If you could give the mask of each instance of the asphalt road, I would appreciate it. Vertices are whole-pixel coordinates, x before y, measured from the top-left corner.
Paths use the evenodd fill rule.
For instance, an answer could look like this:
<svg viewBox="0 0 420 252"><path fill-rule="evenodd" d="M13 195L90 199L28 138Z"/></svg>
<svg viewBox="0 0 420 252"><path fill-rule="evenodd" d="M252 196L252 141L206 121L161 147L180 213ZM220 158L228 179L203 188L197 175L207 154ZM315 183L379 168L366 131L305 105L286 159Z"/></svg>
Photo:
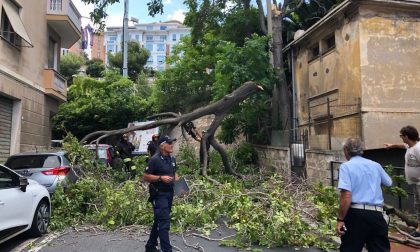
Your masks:
<svg viewBox="0 0 420 252"><path fill-rule="evenodd" d="M23 252L87 252L109 252L113 251L120 252L128 252L132 251L140 252L145 251L144 249L148 236L148 231L134 227L128 227L114 231L101 231L100 229L89 227L82 227L77 229L69 229L63 232L53 232L48 234L41 238L35 239L29 239L23 236L20 236L10 241L0 245L0 251ZM219 246L220 239L227 238L233 235L233 231L221 228L213 232L210 236L211 239L203 238L201 234L192 232L187 233L182 235L178 234L171 234L171 242L174 247L174 251L191 252L203 251L208 252L225 252L242 251L235 248ZM273 249L261 248L256 246L252 248L259 251L270 252L302 251L309 252L318 252L322 250L310 248L306 249L292 248L277 248Z"/></svg>

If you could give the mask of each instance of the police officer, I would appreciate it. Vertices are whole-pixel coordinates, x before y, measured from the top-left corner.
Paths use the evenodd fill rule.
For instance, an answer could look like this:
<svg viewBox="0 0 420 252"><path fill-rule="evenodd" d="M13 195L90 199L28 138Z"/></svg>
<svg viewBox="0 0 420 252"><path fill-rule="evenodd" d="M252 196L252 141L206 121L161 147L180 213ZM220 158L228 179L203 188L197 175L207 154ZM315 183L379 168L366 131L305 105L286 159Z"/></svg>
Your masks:
<svg viewBox="0 0 420 252"><path fill-rule="evenodd" d="M159 152L156 155L152 156L144 173L144 180L150 183L149 188L150 197L149 200L152 203L154 212L154 221L150 235L146 245L146 252L151 252L160 251L156 249L158 236L160 240L160 247L163 252L168 252L173 250L169 239L170 219L170 215L174 192L173 189L173 184L175 180L179 180L176 174L176 160L171 154L173 151L173 143L177 139L173 139L168 136L161 136L158 141Z"/></svg>

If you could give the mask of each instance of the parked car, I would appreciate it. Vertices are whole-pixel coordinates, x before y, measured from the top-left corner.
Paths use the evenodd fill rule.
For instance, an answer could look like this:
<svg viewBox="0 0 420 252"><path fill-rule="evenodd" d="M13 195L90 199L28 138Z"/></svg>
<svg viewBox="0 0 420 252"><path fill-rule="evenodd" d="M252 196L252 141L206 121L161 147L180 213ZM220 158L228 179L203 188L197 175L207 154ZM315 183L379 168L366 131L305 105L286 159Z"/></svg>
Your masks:
<svg viewBox="0 0 420 252"><path fill-rule="evenodd" d="M103 163L107 166L110 166L115 169L122 167L122 160L117 153L114 147L110 145L106 144L98 144L98 157L99 161ZM91 144L87 145L84 145L84 147L92 151L96 151L96 144Z"/></svg>
<svg viewBox="0 0 420 252"><path fill-rule="evenodd" d="M50 195L46 188L35 181L22 176L13 171L5 166L0 165L0 244L5 241L17 235L26 231L33 236L40 236L46 232L50 221L51 213Z"/></svg>
<svg viewBox="0 0 420 252"><path fill-rule="evenodd" d="M57 152L44 152L40 153L36 152L29 152L12 155L7 160L4 165L23 176L34 180L46 187L48 191L52 194L55 190L58 184L60 184L64 187L67 187L69 183L74 183L77 179L77 175L71 165L64 152L61 151Z"/></svg>

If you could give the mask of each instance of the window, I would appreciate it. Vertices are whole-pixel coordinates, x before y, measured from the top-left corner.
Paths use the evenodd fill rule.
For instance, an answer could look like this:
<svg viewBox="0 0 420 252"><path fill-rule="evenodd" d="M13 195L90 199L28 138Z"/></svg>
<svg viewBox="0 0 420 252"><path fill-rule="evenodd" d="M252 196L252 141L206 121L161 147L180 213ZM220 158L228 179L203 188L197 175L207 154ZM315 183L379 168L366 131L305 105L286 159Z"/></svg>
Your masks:
<svg viewBox="0 0 420 252"><path fill-rule="evenodd" d="M0 167L0 189L4 189L11 188L17 186L17 177L13 176L12 173L11 173L4 169Z"/></svg>
<svg viewBox="0 0 420 252"><path fill-rule="evenodd" d="M146 36L146 41L153 41L153 36Z"/></svg>
<svg viewBox="0 0 420 252"><path fill-rule="evenodd" d="M147 25L146 30L153 30L153 26L148 26Z"/></svg>
<svg viewBox="0 0 420 252"><path fill-rule="evenodd" d="M157 51L164 51L164 44L162 43L158 43L157 46Z"/></svg>
<svg viewBox="0 0 420 252"><path fill-rule="evenodd" d="M162 55L158 55L157 58L158 65L163 65L165 62L165 56Z"/></svg>
<svg viewBox="0 0 420 252"><path fill-rule="evenodd" d="M314 45L314 46L310 48L310 55L309 59L312 60L318 57L319 57L320 54L319 45L318 44Z"/></svg>
<svg viewBox="0 0 420 252"><path fill-rule="evenodd" d="M115 46L114 41L107 41L107 51L110 52L114 52L114 48Z"/></svg>
<svg viewBox="0 0 420 252"><path fill-rule="evenodd" d="M334 34L329 37L328 36L325 40L324 39L322 43L323 45L323 53L325 53L335 48L335 38Z"/></svg>
<svg viewBox="0 0 420 252"><path fill-rule="evenodd" d="M1 36L6 40L12 44L16 46L21 46L21 38L14 28L18 28L19 24L12 25L14 24L12 22L16 23L20 22L23 28L23 25L21 19L20 21L19 12L19 7L7 0L5 0L3 4L3 7L1 11Z"/></svg>
<svg viewBox="0 0 420 252"><path fill-rule="evenodd" d="M10 169L15 170L27 169L34 168L53 168L57 167L61 165L61 161L59 156L51 155L26 155L24 156L16 156L12 157L7 160L7 165Z"/></svg>
<svg viewBox="0 0 420 252"><path fill-rule="evenodd" d="M57 70L57 49L58 47L56 42L51 38L49 38L48 51L48 68Z"/></svg>
<svg viewBox="0 0 420 252"><path fill-rule="evenodd" d="M150 51L151 52L153 52L153 44L151 43L146 43L146 49Z"/></svg>
<svg viewBox="0 0 420 252"><path fill-rule="evenodd" d="M62 11L63 3L62 5L62 0L50 0L50 10L57 11Z"/></svg>
<svg viewBox="0 0 420 252"><path fill-rule="evenodd" d="M109 39L111 41L116 41L117 39L117 37L115 36L110 36Z"/></svg>
<svg viewBox="0 0 420 252"><path fill-rule="evenodd" d="M180 34L180 39L184 37L184 34Z"/></svg>
<svg viewBox="0 0 420 252"><path fill-rule="evenodd" d="M160 30L166 30L167 28L167 26L160 26Z"/></svg>
<svg viewBox="0 0 420 252"><path fill-rule="evenodd" d="M167 36L165 35L161 35L160 37L160 41L163 42L167 39Z"/></svg>
<svg viewBox="0 0 420 252"><path fill-rule="evenodd" d="M138 35L139 34L135 35L135 40L138 41L140 40L140 36Z"/></svg>
<svg viewBox="0 0 420 252"><path fill-rule="evenodd" d="M22 41L23 39L30 47L34 47L31 43L30 39L26 31L23 23L20 17L20 7L16 2L9 0L3 0L0 19L1 19L0 30L0 36L7 41L16 46L22 46Z"/></svg>
<svg viewBox="0 0 420 252"><path fill-rule="evenodd" d="M176 34L173 34L172 37L172 41L176 41Z"/></svg>
<svg viewBox="0 0 420 252"><path fill-rule="evenodd" d="M147 63L145 64L149 65L153 65L153 56L151 56L147 59Z"/></svg>

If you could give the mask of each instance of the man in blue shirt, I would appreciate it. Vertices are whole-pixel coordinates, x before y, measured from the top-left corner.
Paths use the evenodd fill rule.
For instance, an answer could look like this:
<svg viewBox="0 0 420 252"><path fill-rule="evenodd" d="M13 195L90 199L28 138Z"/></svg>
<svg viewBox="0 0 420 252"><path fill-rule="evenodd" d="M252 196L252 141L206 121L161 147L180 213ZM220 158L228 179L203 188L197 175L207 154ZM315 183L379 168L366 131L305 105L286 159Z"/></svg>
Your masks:
<svg viewBox="0 0 420 252"><path fill-rule="evenodd" d="M377 251L383 252L390 251L390 246L388 238L388 227L383 215L383 197L381 188L381 184L388 186L392 186L392 180L384 170L380 164L362 157L363 151L363 145L360 139L350 138L345 143L343 147L344 155L348 161L342 164L340 167L338 188L341 190L339 204L339 209L336 227L337 234L341 236L341 242L340 251L345 251L354 252L361 251L366 243L368 251Z"/></svg>
<svg viewBox="0 0 420 252"><path fill-rule="evenodd" d="M173 143L177 139L173 139L168 136L161 136L158 141L159 152L152 156L145 171L144 176L145 181L149 182L149 190L150 196L149 201L152 203L154 212L154 222L150 234L149 239L146 244L146 252L155 252L160 251L156 248L157 244L157 240L159 237L161 251L166 252L172 252L172 247L169 240L170 216L174 192L173 186L174 182L178 180L178 176L176 174L176 160L171 154L173 151Z"/></svg>

